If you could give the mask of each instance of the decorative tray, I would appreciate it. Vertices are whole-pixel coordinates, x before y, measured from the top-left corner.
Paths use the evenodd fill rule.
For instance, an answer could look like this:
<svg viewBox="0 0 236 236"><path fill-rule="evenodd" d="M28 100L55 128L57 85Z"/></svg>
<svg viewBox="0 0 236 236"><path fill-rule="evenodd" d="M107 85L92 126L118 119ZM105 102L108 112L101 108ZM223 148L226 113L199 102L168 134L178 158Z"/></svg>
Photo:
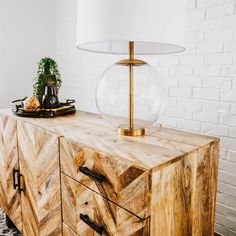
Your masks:
<svg viewBox="0 0 236 236"><path fill-rule="evenodd" d="M12 112L17 116L22 117L41 118L52 118L62 116L70 115L76 113L76 109L74 104L76 100L72 100L68 99L64 102L61 102L57 108L45 109L41 107L39 107L35 109L24 109L24 105L23 103L27 98L26 96L25 98L13 101L12 100L13 107Z"/></svg>

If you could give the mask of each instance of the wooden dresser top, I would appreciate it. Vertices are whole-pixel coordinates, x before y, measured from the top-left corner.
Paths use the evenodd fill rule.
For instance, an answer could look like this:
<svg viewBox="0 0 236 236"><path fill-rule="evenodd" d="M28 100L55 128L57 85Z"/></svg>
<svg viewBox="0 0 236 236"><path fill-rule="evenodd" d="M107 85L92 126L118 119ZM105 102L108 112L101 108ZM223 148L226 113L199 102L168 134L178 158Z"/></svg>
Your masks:
<svg viewBox="0 0 236 236"><path fill-rule="evenodd" d="M50 119L20 118L13 115L10 110L0 110L0 114L4 114L13 117L18 120L24 121L57 134L77 143L81 144L96 150L104 154L111 156L124 158L133 162L145 169L151 169L156 170L181 159L188 153L214 142L219 142L218 138L178 130L164 127L153 127L147 131L145 136L139 137L130 137L117 135L116 129L112 128L106 121L102 119L100 115L79 111L77 114L69 116Z"/></svg>

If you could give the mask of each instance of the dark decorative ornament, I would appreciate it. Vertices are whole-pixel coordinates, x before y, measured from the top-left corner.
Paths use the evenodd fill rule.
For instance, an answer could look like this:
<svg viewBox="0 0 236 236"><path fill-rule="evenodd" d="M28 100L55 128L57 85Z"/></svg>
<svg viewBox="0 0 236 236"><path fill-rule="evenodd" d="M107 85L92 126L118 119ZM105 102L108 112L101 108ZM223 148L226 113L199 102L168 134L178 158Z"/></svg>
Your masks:
<svg viewBox="0 0 236 236"><path fill-rule="evenodd" d="M45 86L45 93L43 97L43 101L42 104L43 108L47 109L54 108L58 108L60 105L57 94L57 89L56 85L55 85L52 83Z"/></svg>

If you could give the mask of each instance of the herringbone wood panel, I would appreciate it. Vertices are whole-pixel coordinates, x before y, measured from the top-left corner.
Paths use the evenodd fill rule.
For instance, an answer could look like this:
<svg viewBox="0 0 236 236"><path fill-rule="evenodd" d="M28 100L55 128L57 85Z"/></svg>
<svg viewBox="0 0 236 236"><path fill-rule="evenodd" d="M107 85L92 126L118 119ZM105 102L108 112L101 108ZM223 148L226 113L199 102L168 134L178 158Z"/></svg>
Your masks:
<svg viewBox="0 0 236 236"><path fill-rule="evenodd" d="M18 169L18 164L17 141L17 131L16 127L17 127L16 121L12 118L1 114L0 117L0 205L8 215L16 226L21 231L22 227L21 222L21 213L20 196L17 190L13 190L13 168Z"/></svg>
<svg viewBox="0 0 236 236"><path fill-rule="evenodd" d="M67 225L63 223L63 236L78 236L75 232L70 229Z"/></svg>
<svg viewBox="0 0 236 236"><path fill-rule="evenodd" d="M20 162L21 172L24 178L24 190L22 193L21 205L22 203L23 230L24 236L57 236L61 235L61 215L60 192L59 162L58 139L56 135L24 122L18 121L18 128L19 158Z"/></svg>
<svg viewBox="0 0 236 236"><path fill-rule="evenodd" d="M104 231L102 235L117 236L147 236L149 231L149 219L143 220L139 218L113 203L106 199L100 195L89 189L78 182L63 174L62 175L62 197L63 215L63 219L64 223L71 227L78 235L83 236L98 236L98 234L90 227L80 219L80 214L87 215L91 221L95 223L99 226L104 226Z"/></svg>
<svg viewBox="0 0 236 236"><path fill-rule="evenodd" d="M95 191L105 197L126 209L144 219L150 215L149 210L149 196L150 198L149 176L148 171L144 170L128 161L120 158L104 156L93 150L88 148L86 148L62 138L60 139L61 163L62 172L63 172L77 180ZM104 176L105 177L104 181L100 182L94 180L80 172L78 167L81 167L86 167L93 172Z"/></svg>

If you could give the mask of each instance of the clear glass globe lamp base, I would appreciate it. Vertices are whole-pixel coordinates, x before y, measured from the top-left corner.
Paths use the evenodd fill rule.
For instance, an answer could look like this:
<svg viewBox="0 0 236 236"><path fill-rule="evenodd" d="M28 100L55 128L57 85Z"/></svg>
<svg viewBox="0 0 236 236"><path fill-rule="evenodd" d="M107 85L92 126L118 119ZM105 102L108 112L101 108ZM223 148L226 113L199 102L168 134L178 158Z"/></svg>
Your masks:
<svg viewBox="0 0 236 236"><path fill-rule="evenodd" d="M124 59L122 63L118 62L109 67L102 75L96 89L96 105L103 118L108 121L111 125L117 129L119 134L131 136L145 135L145 128L147 128L154 124L158 119L164 103L165 92L164 79L156 72L152 66L142 61L142 63L125 63Z"/></svg>

